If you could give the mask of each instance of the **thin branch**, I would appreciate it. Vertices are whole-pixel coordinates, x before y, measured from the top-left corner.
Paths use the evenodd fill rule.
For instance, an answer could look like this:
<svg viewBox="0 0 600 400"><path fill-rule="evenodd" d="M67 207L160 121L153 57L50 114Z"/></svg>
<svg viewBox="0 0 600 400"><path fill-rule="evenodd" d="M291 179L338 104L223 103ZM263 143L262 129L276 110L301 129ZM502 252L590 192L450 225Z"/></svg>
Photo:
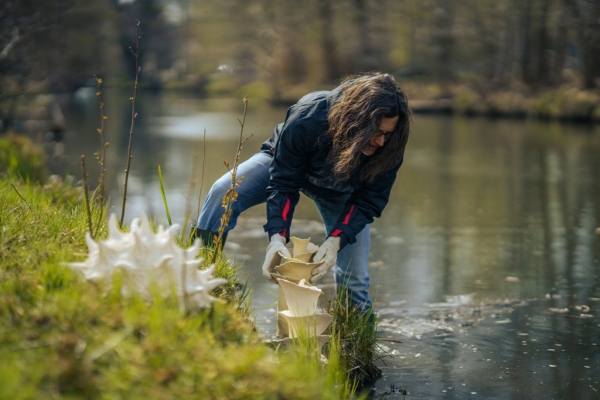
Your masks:
<svg viewBox="0 0 600 400"><path fill-rule="evenodd" d="M10 52L19 39L20 39L19 34L19 30L16 26L12 31L12 37L9 43L4 47L0 53L0 60L2 60L7 57Z"/></svg>
<svg viewBox="0 0 600 400"><path fill-rule="evenodd" d="M132 142L135 120L137 116L135 109L137 96L139 73L141 69L139 65L139 46L140 42L139 29L140 22L136 19L136 52L134 53L136 61L136 68L134 88L134 94L130 99L132 103L131 124L130 128L128 149L127 162L127 167L125 171L125 177L123 198L122 207L122 212L120 220L120 227L122 228L124 219L127 194L127 187L131 161L132 157L131 153L132 151Z"/></svg>
<svg viewBox="0 0 600 400"><path fill-rule="evenodd" d="M81 167L83 180L85 199L88 221L89 233L93 240L94 235L92 227L92 220L90 206L88 189L87 180L88 175L86 174L85 167L85 156L81 154Z"/></svg>
<svg viewBox="0 0 600 400"><path fill-rule="evenodd" d="M30 210L31 210L31 207L24 197L23 197L12 183L11 184L11 185L19 197L23 200Z"/></svg>

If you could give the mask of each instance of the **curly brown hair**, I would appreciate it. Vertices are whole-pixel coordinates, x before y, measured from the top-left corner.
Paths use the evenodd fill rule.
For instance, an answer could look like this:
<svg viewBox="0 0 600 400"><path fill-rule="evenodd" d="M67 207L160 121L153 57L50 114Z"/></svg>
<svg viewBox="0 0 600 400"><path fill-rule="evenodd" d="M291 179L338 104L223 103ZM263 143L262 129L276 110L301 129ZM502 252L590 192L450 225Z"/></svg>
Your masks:
<svg viewBox="0 0 600 400"><path fill-rule="evenodd" d="M329 124L328 135L333 147L328 156L328 161L333 167L334 178L342 182L348 180L360 163L362 151L369 146L371 139L379 129L382 117L391 118L400 117L394 131L384 145L368 158L360 174L359 179L364 182L372 183L378 176L396 166L401 160L409 136L411 115L407 98L394 78L388 74L375 73L368 75L346 78L342 84L342 95L330 109L328 113L328 120Z"/></svg>

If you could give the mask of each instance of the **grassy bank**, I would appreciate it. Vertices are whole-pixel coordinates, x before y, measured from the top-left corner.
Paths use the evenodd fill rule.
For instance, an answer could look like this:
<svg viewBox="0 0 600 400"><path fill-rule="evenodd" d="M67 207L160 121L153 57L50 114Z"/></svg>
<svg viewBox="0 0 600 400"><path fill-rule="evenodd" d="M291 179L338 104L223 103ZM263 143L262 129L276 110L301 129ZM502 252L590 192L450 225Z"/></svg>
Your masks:
<svg viewBox="0 0 600 400"><path fill-rule="evenodd" d="M328 365L323 367L316 357L307 357L292 353L276 355L261 343L261 339L231 290L222 290L219 294L222 299L210 309L183 312L176 297L154 296L151 301L121 295L119 282L106 286L89 284L64 263L84 260L87 250L84 238L87 227L85 208L77 189L59 182L49 186L21 183L17 178L0 177L0 365L0 398L21 399L68 398L157 399L337 399L350 397L347 379L335 346ZM233 288L236 276L232 265L225 260L218 260L216 275L226 277ZM107 234L104 225L100 230L99 237Z"/></svg>

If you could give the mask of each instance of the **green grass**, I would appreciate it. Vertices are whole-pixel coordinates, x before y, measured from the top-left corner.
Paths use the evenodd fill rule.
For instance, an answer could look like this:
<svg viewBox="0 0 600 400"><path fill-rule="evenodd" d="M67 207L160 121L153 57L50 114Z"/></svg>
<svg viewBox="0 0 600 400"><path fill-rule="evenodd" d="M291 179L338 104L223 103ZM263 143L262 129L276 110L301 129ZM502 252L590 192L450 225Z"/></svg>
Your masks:
<svg viewBox="0 0 600 400"><path fill-rule="evenodd" d="M331 329L332 334L336 339L336 343L340 348L335 350L339 353L340 361L347 372L347 378L353 385L359 389L381 377L381 371L374 363L377 352L377 327L376 316L372 308L365 311L350 306L347 291L341 288L335 298L327 304L326 309L329 314L333 315L333 323Z"/></svg>
<svg viewBox="0 0 600 400"><path fill-rule="evenodd" d="M247 308L240 311L236 266L221 256L217 259L216 275L227 278L228 283L213 293L221 298L211 309L183 311L176 296L153 295L152 301L122 296L118 277L112 284L89 284L65 263L84 260L87 253L84 237L87 229L85 208L80 197L72 195L77 189L63 183L54 183L50 191L6 176L0 179L0 361L0 398L21 399L259 399L340 399L352 397L337 345L331 346L329 363L325 367L313 357L303 356L301 352L275 354L263 344L248 316ZM106 228L104 220L97 238L106 237ZM100 211L98 207L92 207L94 218Z"/></svg>

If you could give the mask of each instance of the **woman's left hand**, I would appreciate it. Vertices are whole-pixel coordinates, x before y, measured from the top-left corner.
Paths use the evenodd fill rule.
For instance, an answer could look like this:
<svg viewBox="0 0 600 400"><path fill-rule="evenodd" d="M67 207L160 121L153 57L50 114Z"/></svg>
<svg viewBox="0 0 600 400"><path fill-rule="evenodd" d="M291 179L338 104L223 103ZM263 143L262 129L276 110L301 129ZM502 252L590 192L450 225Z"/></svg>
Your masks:
<svg viewBox="0 0 600 400"><path fill-rule="evenodd" d="M313 259L314 262L321 262L323 263L312 270L312 276L309 282L313 283L321 279L334 264L337 258L337 254L340 248L340 238L336 237L330 236L320 247Z"/></svg>

